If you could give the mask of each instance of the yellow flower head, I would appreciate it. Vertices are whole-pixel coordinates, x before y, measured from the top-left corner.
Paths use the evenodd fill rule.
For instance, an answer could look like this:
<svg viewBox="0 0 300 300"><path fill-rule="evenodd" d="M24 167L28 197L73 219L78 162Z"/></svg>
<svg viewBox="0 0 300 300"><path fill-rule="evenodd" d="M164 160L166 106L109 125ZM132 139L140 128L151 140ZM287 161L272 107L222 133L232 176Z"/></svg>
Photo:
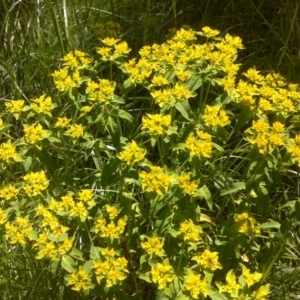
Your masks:
<svg viewBox="0 0 300 300"><path fill-rule="evenodd" d="M148 173L144 171L140 172L139 174L142 180L142 189L147 192L155 192L159 195L163 195L163 194L167 193L172 176L171 174L164 173L162 169L163 168L161 168L157 166L150 166L150 172Z"/></svg>
<svg viewBox="0 0 300 300"><path fill-rule="evenodd" d="M220 263L218 261L218 252L211 252L210 250L206 249L201 254L193 257L192 259L196 261L202 268L207 269L211 271L214 271L218 269L222 269L222 267Z"/></svg>
<svg viewBox="0 0 300 300"><path fill-rule="evenodd" d="M192 220L186 220L180 224L180 228L179 230L184 236L184 241L187 241L188 243L193 242L198 242L201 240L201 236L200 236L203 232L201 228L200 227L195 225Z"/></svg>
<svg viewBox="0 0 300 300"><path fill-rule="evenodd" d="M19 113L21 112L23 107L24 107L24 100L13 100L15 101L10 101L5 103L5 105L7 109L9 112L14 114L15 113Z"/></svg>
<svg viewBox="0 0 300 300"><path fill-rule="evenodd" d="M154 256L158 256L160 257L165 254L164 253L163 247L164 243L163 244L162 238L158 237L149 237L145 236L145 237L147 240L148 241L141 242L141 245L144 250L150 255L150 257Z"/></svg>
<svg viewBox="0 0 300 300"><path fill-rule="evenodd" d="M47 135L46 132L40 124L35 124L37 125L30 125L24 128L25 138L26 142L30 144L35 144L40 141L44 139Z"/></svg>
<svg viewBox="0 0 300 300"><path fill-rule="evenodd" d="M142 130L146 130L152 135L160 135L165 134L171 124L171 116L169 115L163 116L165 115L156 114L152 115L150 114L145 115L147 116L143 116L142 121Z"/></svg>
<svg viewBox="0 0 300 300"><path fill-rule="evenodd" d="M163 289L168 286L167 285L173 281L174 277L173 273L173 269L171 265L158 263L157 264L151 267L151 272L152 282L158 284L158 289Z"/></svg>
<svg viewBox="0 0 300 300"><path fill-rule="evenodd" d="M234 216L234 220L236 224L238 232L240 232L250 236L260 234L260 231L259 224L255 219L255 218L248 213L247 212L243 212L245 213L237 214Z"/></svg>
<svg viewBox="0 0 300 300"><path fill-rule="evenodd" d="M128 165L132 165L136 163L141 162L144 158L147 152L146 150L138 146L135 141L132 141L131 143L126 146L124 150L120 152L117 156L120 160L125 161Z"/></svg>
<svg viewBox="0 0 300 300"><path fill-rule="evenodd" d="M84 132L84 127L82 125L78 124L72 124L68 130L67 131L68 134L72 137L76 139L82 137Z"/></svg>

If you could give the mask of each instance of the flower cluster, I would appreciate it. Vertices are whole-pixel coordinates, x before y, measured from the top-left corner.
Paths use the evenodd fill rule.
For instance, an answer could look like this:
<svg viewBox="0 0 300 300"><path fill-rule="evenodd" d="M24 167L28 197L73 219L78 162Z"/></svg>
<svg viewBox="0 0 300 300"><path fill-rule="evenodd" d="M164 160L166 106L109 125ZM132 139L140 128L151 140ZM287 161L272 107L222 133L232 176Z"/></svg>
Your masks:
<svg viewBox="0 0 300 300"><path fill-rule="evenodd" d="M159 195L163 195L166 194L169 188L170 181L172 177L172 174L170 174L164 173L162 168L157 166L150 166L150 172L148 173L142 170L139 174L142 180L142 189L147 192L154 192Z"/></svg>
<svg viewBox="0 0 300 300"><path fill-rule="evenodd" d="M146 149L139 147L135 141L133 141L125 147L123 151L120 152L117 156L119 159L125 162L129 165L133 165L133 164L141 162L144 158L147 152Z"/></svg>
<svg viewBox="0 0 300 300"><path fill-rule="evenodd" d="M235 224L237 227L238 232L240 232L250 236L260 234L260 230L259 225L253 216L252 217L249 213L243 212L245 213L237 214L234 217Z"/></svg>

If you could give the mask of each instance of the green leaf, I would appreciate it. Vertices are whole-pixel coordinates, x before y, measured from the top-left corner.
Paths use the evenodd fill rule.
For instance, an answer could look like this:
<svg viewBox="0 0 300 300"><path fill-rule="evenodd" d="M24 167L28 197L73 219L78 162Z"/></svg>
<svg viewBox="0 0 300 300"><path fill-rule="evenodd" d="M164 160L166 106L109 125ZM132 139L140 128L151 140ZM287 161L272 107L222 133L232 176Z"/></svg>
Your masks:
<svg viewBox="0 0 300 300"><path fill-rule="evenodd" d="M175 108L180 112L183 117L189 121L193 121L192 120L189 116L189 113L191 109L188 102L186 101L180 101L182 102L178 102L175 104Z"/></svg>
<svg viewBox="0 0 300 300"><path fill-rule="evenodd" d="M201 86L203 81L201 76L192 76L188 82L188 86L191 91L195 91L197 89Z"/></svg>
<svg viewBox="0 0 300 300"><path fill-rule="evenodd" d="M220 195L222 196L234 193L240 190L242 190L246 188L245 186L245 182L237 182L235 183L234 183L228 188L222 191L221 191Z"/></svg>
<svg viewBox="0 0 300 300"><path fill-rule="evenodd" d="M105 187L113 183L119 176L119 175L116 171L118 167L119 163L117 159L111 159L108 163L104 165L103 170L101 176L101 186L104 187Z"/></svg>
<svg viewBox="0 0 300 300"><path fill-rule="evenodd" d="M213 294L209 295L209 297L213 300L228 300L228 298L222 294L218 293L220 292L216 292Z"/></svg>
<svg viewBox="0 0 300 300"><path fill-rule="evenodd" d="M75 272L76 268L76 265L73 259L69 256L63 256L61 262L61 264L62 268L66 270L67 272L71 273Z"/></svg>
<svg viewBox="0 0 300 300"><path fill-rule="evenodd" d="M260 229L264 229L273 228L279 229L281 225L281 224L275 221L271 220L270 221L260 224Z"/></svg>
<svg viewBox="0 0 300 300"><path fill-rule="evenodd" d="M132 123L134 120L133 116L129 113L121 109L119 109L118 112L119 117L123 119L125 119Z"/></svg>
<svg viewBox="0 0 300 300"><path fill-rule="evenodd" d="M27 171L28 173L28 169L29 170L32 163L32 158L33 157L29 156L23 161L23 165L26 173Z"/></svg>
<svg viewBox="0 0 300 300"><path fill-rule="evenodd" d="M209 208L212 209L213 205L213 203L210 191L209 190L205 184L204 186L203 186L196 192L196 196L201 197L199 198L204 198Z"/></svg>

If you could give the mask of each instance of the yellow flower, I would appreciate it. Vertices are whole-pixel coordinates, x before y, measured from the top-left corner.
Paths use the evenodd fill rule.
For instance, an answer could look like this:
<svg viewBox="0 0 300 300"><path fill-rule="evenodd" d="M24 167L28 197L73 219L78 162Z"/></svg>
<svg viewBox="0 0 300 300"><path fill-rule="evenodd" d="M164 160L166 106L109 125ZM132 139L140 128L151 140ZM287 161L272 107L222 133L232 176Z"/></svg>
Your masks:
<svg viewBox="0 0 300 300"><path fill-rule="evenodd" d="M151 268L151 272L152 282L157 283L158 285L158 290L163 289L168 286L167 285L173 281L174 277L173 273L173 269L171 265L158 263L157 264L152 266Z"/></svg>
<svg viewBox="0 0 300 300"><path fill-rule="evenodd" d="M101 249L100 247L100 252L102 256L110 258L114 258L115 254L116 256L116 252L113 248L109 249L111 248L103 248Z"/></svg>
<svg viewBox="0 0 300 300"><path fill-rule="evenodd" d="M16 217L16 225L11 224L13 223L7 222L5 226L6 234L6 239L7 237L9 243L13 244L17 244L18 243L24 245L27 243L27 239L32 239L31 235L32 227L28 219L20 217Z"/></svg>
<svg viewBox="0 0 300 300"><path fill-rule="evenodd" d="M93 203L94 201L94 195L92 191L88 189L83 189L79 191L78 194L77 198L81 201L82 201L86 203Z"/></svg>
<svg viewBox="0 0 300 300"><path fill-rule="evenodd" d="M31 125L27 126L24 128L25 138L26 142L30 144L34 144L42 140L47 136L46 132L40 124L35 124L37 125Z"/></svg>
<svg viewBox="0 0 300 300"><path fill-rule="evenodd" d="M55 122L55 127L63 128L67 126L69 123L70 121L71 120L65 117L59 117L57 120L56 124Z"/></svg>
<svg viewBox="0 0 300 300"><path fill-rule="evenodd" d="M72 208L76 205L75 204L73 197L71 195L68 195L61 197L62 201L62 207L67 210Z"/></svg>
<svg viewBox="0 0 300 300"><path fill-rule="evenodd" d="M224 111L220 105L212 106L206 105L205 111L203 117L206 126L221 126L223 127L229 124L230 124L229 118L225 111Z"/></svg>
<svg viewBox="0 0 300 300"><path fill-rule="evenodd" d="M163 116L165 115L156 114L152 115L150 114L145 115L147 116L143 116L142 121L142 130L147 130L152 135L160 135L165 134L171 124L171 116L169 115Z"/></svg>
<svg viewBox="0 0 300 300"><path fill-rule="evenodd" d="M49 258L52 260L57 260L57 256L58 252L56 247L53 241L50 241L43 245L39 252L38 253L35 258L38 259Z"/></svg>
<svg viewBox="0 0 300 300"><path fill-rule="evenodd" d="M238 293L241 288L241 287L236 281L236 277L233 272L233 270L231 270L227 273L226 278L226 285L224 285L219 288L219 292L225 292L229 293L232 297L237 297L238 295Z"/></svg>
<svg viewBox="0 0 300 300"><path fill-rule="evenodd" d="M74 125L71 125L69 129L67 131L68 134L72 137L76 139L77 138L82 137L84 132L84 128L83 126L79 124L80 125L76 124L72 124Z"/></svg>
<svg viewBox="0 0 300 300"><path fill-rule="evenodd" d="M4 187L0 190L0 198L2 198L6 200L11 200L11 199L16 197L17 196L19 191L18 190L18 189L11 184L8 185Z"/></svg>
<svg viewBox="0 0 300 300"><path fill-rule="evenodd" d="M10 113L19 113L21 112L23 107L24 107L24 100L15 100L7 102L6 101L5 105L7 109Z"/></svg>
<svg viewBox="0 0 300 300"><path fill-rule="evenodd" d="M253 299L258 300L267 300L270 288L270 284L267 284L262 286L252 294L253 298Z"/></svg>
<svg viewBox="0 0 300 300"><path fill-rule="evenodd" d="M151 81L153 86L161 86L166 85L170 82L163 76L161 75L154 75L154 76Z"/></svg>
<svg viewBox="0 0 300 300"><path fill-rule="evenodd" d="M144 172L146 171L141 171L139 174L142 180L142 189L147 192L155 192L159 195L163 195L163 194L167 193L172 175L164 173L162 169L163 168L161 168L157 166L150 166L150 173Z"/></svg>
<svg viewBox="0 0 300 300"><path fill-rule="evenodd" d="M240 264L240 265L242 269L242 275L246 284L250 287L254 285L255 283L259 282L263 274L256 272L251 273L249 269L248 269L242 264Z"/></svg>
<svg viewBox="0 0 300 300"><path fill-rule="evenodd" d="M69 217L79 217L83 220L85 220L88 215L88 212L83 202L81 201L74 205L70 211Z"/></svg>
<svg viewBox="0 0 300 300"><path fill-rule="evenodd" d="M192 260L195 260L202 268L207 269L211 271L214 271L218 269L222 269L222 265L218 262L218 252L211 252L210 250L206 249L201 254L193 257Z"/></svg>
<svg viewBox="0 0 300 300"><path fill-rule="evenodd" d="M236 224L238 232L240 232L250 236L260 234L260 230L259 225L253 216L252 216L248 213L244 212L246 213L237 214L234 216L234 220Z"/></svg>
<svg viewBox="0 0 300 300"><path fill-rule="evenodd" d="M39 171L41 172L35 172L37 173L32 172L24 176L23 179L24 179L26 183L23 184L23 189L27 195L31 197L34 196L38 195L40 192L40 191L44 190L48 187L49 183L45 174L44 171Z"/></svg>
<svg viewBox="0 0 300 300"><path fill-rule="evenodd" d="M116 206L106 205L106 210L109 215L109 219L115 219L117 217L121 210L115 207Z"/></svg>
<svg viewBox="0 0 300 300"><path fill-rule="evenodd" d="M4 222L5 224L7 220L7 216L4 210L0 208L0 225L4 224Z"/></svg>
<svg viewBox="0 0 300 300"><path fill-rule="evenodd" d="M53 103L52 105L52 101L51 97L46 97L46 95L45 94L40 97L32 100L32 102L30 105L30 106L35 112L40 113L50 112L54 107Z"/></svg>
<svg viewBox="0 0 300 300"><path fill-rule="evenodd" d="M184 241L187 241L188 243L193 242L197 242L202 239L201 238L200 236L203 232L202 229L198 226L195 225L192 220L186 220L180 224L180 228L179 230L184 236Z"/></svg>
<svg viewBox="0 0 300 300"><path fill-rule="evenodd" d="M126 146L124 150L120 152L117 156L120 160L125 161L128 165L132 165L136 163L141 162L144 158L147 152L146 150L138 146L135 141L132 141L131 143Z"/></svg>
<svg viewBox="0 0 300 300"><path fill-rule="evenodd" d="M208 293L208 289L209 291L211 287L210 286L207 282L205 278L203 279L201 279L201 275L199 274L195 274L190 270L188 271L190 271L187 277L185 278L184 289L190 292L192 297L195 299L199 299L199 295L204 295L202 296L207 297Z"/></svg>
<svg viewBox="0 0 300 300"><path fill-rule="evenodd" d="M112 268L108 271L106 281L106 288L108 288L112 286L117 284L118 282L123 280L127 277L126 274L121 271L116 269L117 268Z"/></svg>
<svg viewBox="0 0 300 300"><path fill-rule="evenodd" d="M115 49L115 54L117 55L121 55L123 56L128 54L131 50L128 46L128 44L124 41L123 41L119 43L114 45Z"/></svg>
<svg viewBox="0 0 300 300"><path fill-rule="evenodd" d="M12 161L10 160L15 160L17 156L16 148L15 145L8 143L2 143L0 146L0 159L8 163Z"/></svg>
<svg viewBox="0 0 300 300"><path fill-rule="evenodd" d="M73 285L72 289L76 291L84 291L88 290L92 287L91 280L91 279L88 273L80 266L78 271L71 274L71 276L67 283L67 285Z"/></svg>
<svg viewBox="0 0 300 300"><path fill-rule="evenodd" d="M209 28L211 27L206 26L202 28L203 35L207 37L212 37L217 36L220 32L220 31Z"/></svg>
<svg viewBox="0 0 300 300"><path fill-rule="evenodd" d="M178 178L178 180L180 188L187 194L191 195L191 196L195 195L199 185L199 180L190 181L192 173L191 172L180 175Z"/></svg>
<svg viewBox="0 0 300 300"><path fill-rule="evenodd" d="M212 153L212 144L211 140L212 136L207 133L204 132L199 130L198 132L197 130L197 136L201 139L197 139L197 138L194 133L190 133L188 137L185 142L186 146L186 148L190 151L190 155L191 157L196 156L200 157L210 158Z"/></svg>
<svg viewBox="0 0 300 300"><path fill-rule="evenodd" d="M160 257L164 255L163 245L164 245L162 238L158 237L149 237L145 236L145 237L147 240L148 241L141 242L141 245L144 250L150 255L150 257L154 256L158 256Z"/></svg>

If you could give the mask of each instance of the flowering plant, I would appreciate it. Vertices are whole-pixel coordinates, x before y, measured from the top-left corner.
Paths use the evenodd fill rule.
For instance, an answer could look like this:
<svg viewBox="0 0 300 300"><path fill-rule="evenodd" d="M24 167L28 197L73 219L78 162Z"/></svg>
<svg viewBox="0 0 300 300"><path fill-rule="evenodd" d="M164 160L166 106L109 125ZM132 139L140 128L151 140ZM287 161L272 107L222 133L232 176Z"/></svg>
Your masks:
<svg viewBox="0 0 300 300"><path fill-rule="evenodd" d="M273 245L277 238L285 239L292 223L281 225L264 217L270 198L267 187L274 187L274 181L285 174L287 167L300 164L300 136L293 130L297 126L300 98L299 86L287 83L279 74L262 75L254 67L238 76L240 65L236 63L238 49L243 49L241 38L227 34L221 38L218 31L205 27L199 32L181 29L163 45L144 46L140 51L140 58L128 59L130 49L126 42L113 38L104 38L95 58L79 50L69 53L62 58L61 68L51 73L58 94L54 97L43 95L27 103L23 100L6 101L1 114L0 125L1 134L0 163L4 175L0 191L0 226L9 251L28 251L35 260L42 260L55 276L63 276L62 285L66 293L70 288L83 296L91 295L117 299L156 297L160 299L266 299L271 286L265 282L275 263L271 258L277 247L263 248L265 238ZM299 212L298 200L291 203L287 217L291 219ZM273 230L279 230L281 235L275 238ZM230 177L226 177L229 169L233 170Z"/></svg>

